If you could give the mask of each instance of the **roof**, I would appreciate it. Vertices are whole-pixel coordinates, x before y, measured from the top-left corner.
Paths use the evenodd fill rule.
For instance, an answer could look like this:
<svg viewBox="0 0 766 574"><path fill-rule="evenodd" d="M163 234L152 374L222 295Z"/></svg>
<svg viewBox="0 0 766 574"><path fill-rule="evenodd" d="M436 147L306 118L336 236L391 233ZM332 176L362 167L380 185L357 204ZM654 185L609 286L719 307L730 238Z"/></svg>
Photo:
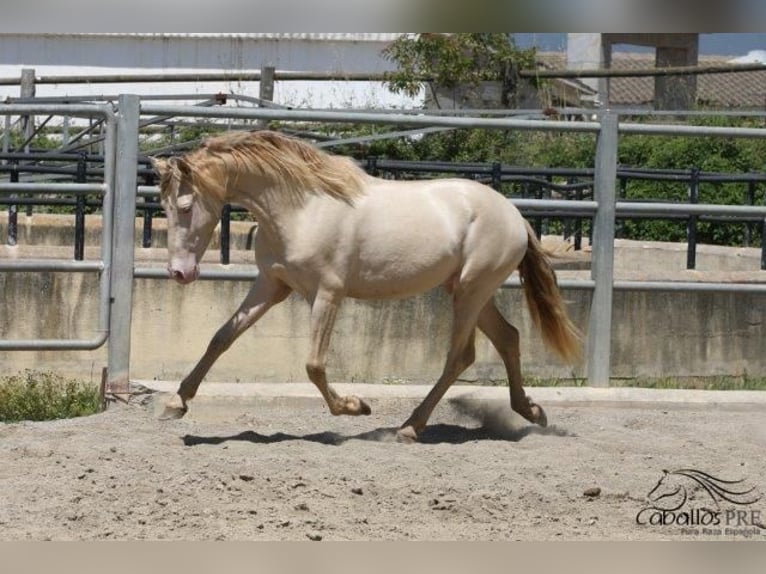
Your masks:
<svg viewBox="0 0 766 574"><path fill-rule="evenodd" d="M725 73L703 74L697 75L697 101L700 105L718 108L764 109L766 105L766 70ZM609 80L610 105L639 106L652 104L654 97L654 77L614 77ZM612 68L622 70L628 69L639 70L655 68L655 54L649 53L613 52L612 57ZM537 55L547 67L558 69L567 69L565 53L544 52ZM702 66L731 65L732 56L699 56L698 64Z"/></svg>

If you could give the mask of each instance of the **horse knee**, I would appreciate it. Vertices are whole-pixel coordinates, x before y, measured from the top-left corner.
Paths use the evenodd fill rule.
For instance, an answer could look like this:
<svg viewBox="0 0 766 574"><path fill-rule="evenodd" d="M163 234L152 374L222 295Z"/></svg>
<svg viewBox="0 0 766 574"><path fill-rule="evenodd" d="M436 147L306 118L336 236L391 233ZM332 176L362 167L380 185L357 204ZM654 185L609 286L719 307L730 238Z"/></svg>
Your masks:
<svg viewBox="0 0 766 574"><path fill-rule="evenodd" d="M325 367L323 364L310 361L305 366L308 376L311 381L315 382L324 378L326 371Z"/></svg>

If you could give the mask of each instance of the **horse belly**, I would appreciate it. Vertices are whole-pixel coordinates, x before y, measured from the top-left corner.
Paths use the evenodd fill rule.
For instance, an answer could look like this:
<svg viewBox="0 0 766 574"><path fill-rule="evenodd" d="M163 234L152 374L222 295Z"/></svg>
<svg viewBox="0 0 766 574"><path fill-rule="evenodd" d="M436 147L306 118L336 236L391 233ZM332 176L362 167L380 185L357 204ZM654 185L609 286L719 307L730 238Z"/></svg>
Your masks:
<svg viewBox="0 0 766 574"><path fill-rule="evenodd" d="M357 261L347 283L349 296L362 299L401 298L415 295L429 290L445 283L460 267L459 249L449 240L438 241L431 237L426 240L416 234L400 233L384 241L374 242L365 241L359 251Z"/></svg>

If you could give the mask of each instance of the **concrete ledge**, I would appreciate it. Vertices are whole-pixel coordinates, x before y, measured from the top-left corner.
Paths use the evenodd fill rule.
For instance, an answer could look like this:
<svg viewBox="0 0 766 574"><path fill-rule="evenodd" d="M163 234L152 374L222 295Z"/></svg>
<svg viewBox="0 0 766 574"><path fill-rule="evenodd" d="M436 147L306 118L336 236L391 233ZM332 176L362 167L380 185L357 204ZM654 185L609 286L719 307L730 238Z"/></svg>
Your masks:
<svg viewBox="0 0 766 574"><path fill-rule="evenodd" d="M570 406L599 406L645 408L722 408L730 410L753 410L766 411L766 391L725 391L670 389L566 387L526 387L528 394L543 405ZM198 397L219 398L315 398L321 400L317 390L312 383L219 383L211 382L200 385ZM341 394L356 394L364 398L375 399L423 399L432 385L397 385L336 383L332 386ZM501 400L509 401L509 392L507 386L484 386L454 385L447 392L445 399ZM132 381L158 392L176 393L178 382L146 380Z"/></svg>

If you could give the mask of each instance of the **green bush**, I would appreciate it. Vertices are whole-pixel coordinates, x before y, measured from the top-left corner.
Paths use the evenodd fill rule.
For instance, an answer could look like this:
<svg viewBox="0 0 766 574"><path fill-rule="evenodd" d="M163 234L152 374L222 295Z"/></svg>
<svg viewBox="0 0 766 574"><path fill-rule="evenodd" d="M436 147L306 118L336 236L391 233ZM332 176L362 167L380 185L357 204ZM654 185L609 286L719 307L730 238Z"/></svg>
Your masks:
<svg viewBox="0 0 766 574"><path fill-rule="evenodd" d="M77 417L93 414L102 410L102 402L98 386L62 377L53 373L27 370L17 375L0 377L0 422L15 422L23 420L39 421Z"/></svg>

